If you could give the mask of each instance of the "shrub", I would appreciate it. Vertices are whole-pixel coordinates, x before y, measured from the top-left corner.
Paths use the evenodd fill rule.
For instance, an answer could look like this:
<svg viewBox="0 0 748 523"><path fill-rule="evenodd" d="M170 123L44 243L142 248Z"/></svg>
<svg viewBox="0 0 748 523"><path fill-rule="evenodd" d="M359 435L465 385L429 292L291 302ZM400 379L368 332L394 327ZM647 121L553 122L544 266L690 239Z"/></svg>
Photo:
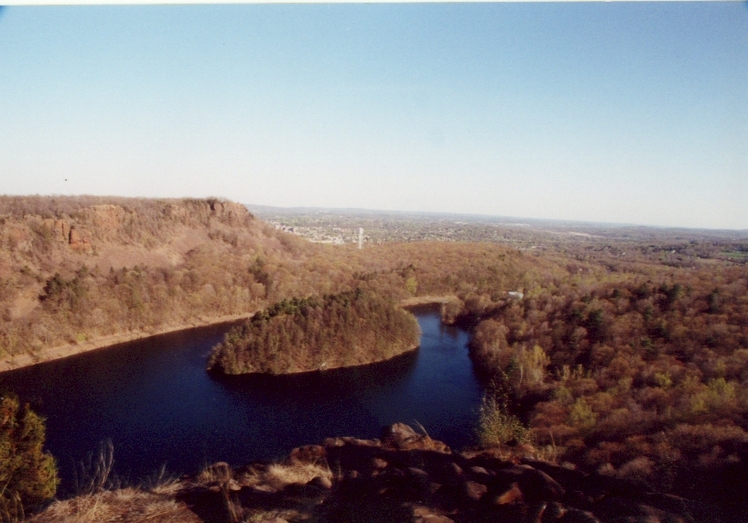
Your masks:
<svg viewBox="0 0 748 523"><path fill-rule="evenodd" d="M0 517L11 520L23 518L23 512L34 508L55 495L58 483L57 471L54 459L48 452L44 452L45 429L43 419L31 410L27 404L21 405L17 397L9 393L0 396Z"/></svg>
<svg viewBox="0 0 748 523"><path fill-rule="evenodd" d="M529 433L516 416L511 415L502 403L491 397L485 397L481 406L479 416L478 436L481 446L488 447L503 445L511 443L524 443L529 442Z"/></svg>
<svg viewBox="0 0 748 523"><path fill-rule="evenodd" d="M569 424L582 430L586 430L591 428L594 426L597 419L597 415L589 405L584 397L578 398L572 407L569 417Z"/></svg>

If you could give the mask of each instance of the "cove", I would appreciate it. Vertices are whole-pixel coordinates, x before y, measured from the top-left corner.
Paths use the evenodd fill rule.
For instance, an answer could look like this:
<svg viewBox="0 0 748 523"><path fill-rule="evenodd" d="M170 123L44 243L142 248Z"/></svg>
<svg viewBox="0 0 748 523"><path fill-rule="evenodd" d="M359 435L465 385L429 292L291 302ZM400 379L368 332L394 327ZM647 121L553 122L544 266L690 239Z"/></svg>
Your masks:
<svg viewBox="0 0 748 523"><path fill-rule="evenodd" d="M457 449L472 443L482 391L465 348L469 337L464 330L442 325L438 312L427 308L413 309L422 330L421 349L386 362L361 367L290 376L218 376L205 372L208 353L230 327L224 325L179 332L127 343L0 374L0 389L13 391L47 419L47 448L56 458L62 479L61 495L73 491L77 466L105 440L111 440L114 448L114 472L125 481L136 481L156 472L163 466L172 474L196 473L204 465L223 460L236 467L253 461L279 459L296 446L318 443L331 436L378 437L383 426L400 421L422 424L431 436Z"/></svg>

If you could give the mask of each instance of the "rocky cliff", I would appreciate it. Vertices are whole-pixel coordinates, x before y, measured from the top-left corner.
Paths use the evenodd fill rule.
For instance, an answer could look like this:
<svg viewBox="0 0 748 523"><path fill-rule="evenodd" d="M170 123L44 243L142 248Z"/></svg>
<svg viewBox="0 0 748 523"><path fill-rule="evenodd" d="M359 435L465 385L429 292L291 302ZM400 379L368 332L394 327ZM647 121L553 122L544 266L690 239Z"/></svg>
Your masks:
<svg viewBox="0 0 748 523"><path fill-rule="evenodd" d="M257 220L241 204L217 199L149 199L92 197L0 197L0 370L52 357L57 357L102 344L109 344L144 335L245 316L265 303L275 293L273 271L251 274L246 270L256 261L290 260L289 249L298 254L306 247L311 253L314 248Z"/></svg>

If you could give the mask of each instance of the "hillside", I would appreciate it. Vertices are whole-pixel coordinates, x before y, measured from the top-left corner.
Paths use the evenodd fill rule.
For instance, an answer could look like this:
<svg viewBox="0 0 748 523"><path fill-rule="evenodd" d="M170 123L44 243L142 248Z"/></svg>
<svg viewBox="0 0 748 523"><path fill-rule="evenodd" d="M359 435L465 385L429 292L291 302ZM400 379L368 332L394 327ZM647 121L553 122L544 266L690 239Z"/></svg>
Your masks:
<svg viewBox="0 0 748 523"><path fill-rule="evenodd" d="M154 200L88 197L0 197L0 357L0 368L12 365L12 358L27 355L43 359L50 348L68 345L80 346L101 340L114 342L129 334L133 336L247 315L284 290L260 267L265 261L301 253L306 242L278 232L256 219L242 205L220 200Z"/></svg>
<svg viewBox="0 0 748 523"><path fill-rule="evenodd" d="M518 251L500 245L427 243L415 244L388 244L359 251L352 245L335 246L315 244L276 229L253 217L243 205L221 200L160 200L95 197L1 197L0 203L0 370L171 330L245 317L266 306L283 299L343 292L356 287L372 290L397 300L426 295L470 295L487 285L508 290L537 275L562 274L565 270L557 264L522 256Z"/></svg>
<svg viewBox="0 0 748 523"><path fill-rule="evenodd" d="M604 477L655 483L664 491L747 510L738 493L748 487L748 267L741 253L748 252L746 241L667 237L638 242L597 239L519 250L495 243L424 242L369 244L361 251L350 245L318 245L276 229L253 217L240 205L218 200L140 200L116 198L0 198L0 349L5 368L60 354L50 351L59 345L81 350L123 336L135 336L229 318L248 317L271 304L360 290L397 302L439 300L444 322L460 324L471 332L471 356L488 386L482 418L481 439L483 446L501 448L522 443L532 444L540 454Z"/></svg>

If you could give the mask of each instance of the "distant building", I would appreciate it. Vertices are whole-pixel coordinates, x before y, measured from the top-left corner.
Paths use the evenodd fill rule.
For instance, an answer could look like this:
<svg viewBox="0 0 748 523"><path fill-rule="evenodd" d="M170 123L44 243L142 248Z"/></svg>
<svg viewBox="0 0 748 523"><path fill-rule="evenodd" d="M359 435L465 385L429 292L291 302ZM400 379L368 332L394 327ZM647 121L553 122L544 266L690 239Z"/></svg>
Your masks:
<svg viewBox="0 0 748 523"><path fill-rule="evenodd" d="M509 297L520 300L523 299L524 295L523 292L517 291L509 291L507 293Z"/></svg>

